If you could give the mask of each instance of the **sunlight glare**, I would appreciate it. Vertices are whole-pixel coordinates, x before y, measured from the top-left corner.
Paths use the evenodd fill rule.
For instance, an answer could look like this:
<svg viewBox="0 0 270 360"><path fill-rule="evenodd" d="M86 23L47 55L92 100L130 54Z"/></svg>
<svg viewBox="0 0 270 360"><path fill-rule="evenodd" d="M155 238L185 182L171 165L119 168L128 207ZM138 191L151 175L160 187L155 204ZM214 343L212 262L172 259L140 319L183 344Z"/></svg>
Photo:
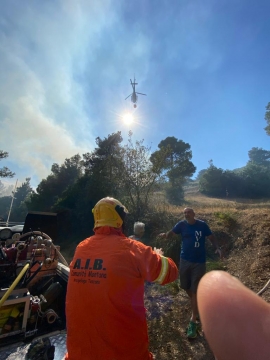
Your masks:
<svg viewBox="0 0 270 360"><path fill-rule="evenodd" d="M134 119L133 120L133 115L131 113L127 113L123 116L123 120L126 125L130 125L133 121Z"/></svg>

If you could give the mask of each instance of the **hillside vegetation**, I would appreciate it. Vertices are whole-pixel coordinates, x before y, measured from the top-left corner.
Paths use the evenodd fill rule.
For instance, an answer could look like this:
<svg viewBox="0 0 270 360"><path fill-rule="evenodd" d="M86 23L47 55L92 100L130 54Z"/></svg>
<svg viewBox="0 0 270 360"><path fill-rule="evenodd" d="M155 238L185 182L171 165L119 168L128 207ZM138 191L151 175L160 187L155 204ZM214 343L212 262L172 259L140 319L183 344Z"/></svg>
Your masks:
<svg viewBox="0 0 270 360"><path fill-rule="evenodd" d="M170 217L182 219L183 207L186 206L193 207L197 218L207 221L222 247L225 256L223 261L219 261L213 252L211 245L207 245L208 260L207 265L208 271L215 269L226 271L240 280L248 287L256 293L260 291L270 278L270 201L251 201L236 199L223 200L215 198L209 198L198 193L193 189L188 189L186 193L184 205L180 207L167 206L167 211ZM148 309L148 319L151 349L156 356L156 360L196 359L209 360L215 359L202 333L195 340L189 341L184 333L190 317L190 309L189 300L184 292L179 287L179 282L174 284L170 284L162 288L154 287L146 290L146 302ZM265 301L270 302L270 286L261 295ZM172 249L165 243L159 243L173 256ZM153 240L153 244L159 241Z"/></svg>
<svg viewBox="0 0 270 360"><path fill-rule="evenodd" d="M223 200L211 198L196 194L186 194L186 201L188 205L194 208L197 217L206 221L215 234L219 242L223 249L225 257L223 263L226 270L230 273L238 278L249 287L256 292L261 288L270 277L270 201L232 200ZM266 300L270 301L270 289L262 295Z"/></svg>

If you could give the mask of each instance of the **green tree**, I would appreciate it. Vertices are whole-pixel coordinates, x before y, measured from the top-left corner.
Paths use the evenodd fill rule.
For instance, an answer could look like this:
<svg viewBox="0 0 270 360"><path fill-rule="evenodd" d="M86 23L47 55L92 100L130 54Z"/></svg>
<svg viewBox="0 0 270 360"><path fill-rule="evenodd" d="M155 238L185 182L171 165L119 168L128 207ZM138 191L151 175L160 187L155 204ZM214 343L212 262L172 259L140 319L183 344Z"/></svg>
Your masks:
<svg viewBox="0 0 270 360"><path fill-rule="evenodd" d="M26 203L30 198L33 193L33 189L31 187L30 182L31 178L26 178L25 182L23 182L21 186L17 187L16 191L14 195L14 200L12 210L12 220L15 221L24 221L28 211L27 205Z"/></svg>
<svg viewBox="0 0 270 360"><path fill-rule="evenodd" d="M93 228L93 224L92 209L97 201L106 196L113 196L122 201L128 208L131 215L129 219L137 220L142 217L149 207L150 201L153 193L160 179L163 163L165 158L162 150L156 157L155 165L150 160L150 148L144 145L142 141L132 142L132 133L130 133L128 142L125 146L121 146L122 139L121 132L116 132L103 139L97 138L96 140L97 146L94 151L83 155L83 164L86 172L75 183L62 193L58 200L53 208L56 211L66 211L69 215L71 219L71 226L74 233L79 232L85 235L90 234Z"/></svg>
<svg viewBox="0 0 270 360"><path fill-rule="evenodd" d="M0 198L0 218L4 220L5 221L7 220L8 214L10 207L11 201L11 197L9 196L4 196Z"/></svg>
<svg viewBox="0 0 270 360"><path fill-rule="evenodd" d="M270 166L270 151L265 150L261 148L255 147L254 147L248 152L249 158L250 160L248 161L255 163L259 165L266 166Z"/></svg>
<svg viewBox="0 0 270 360"><path fill-rule="evenodd" d="M5 187L4 185L1 181L0 179L0 196L4 196L2 194L4 193Z"/></svg>
<svg viewBox="0 0 270 360"><path fill-rule="evenodd" d="M241 169L241 171L231 171L218 168L211 164L207 170L202 176L199 181L200 191L205 194L210 196L225 197L227 193L231 197L257 198L270 196L270 171L269 167L259 165L254 162L249 161L246 166Z"/></svg>
<svg viewBox="0 0 270 360"><path fill-rule="evenodd" d="M160 177L163 162L156 156L155 166L150 160L151 152L150 147L144 145L144 140L132 142L132 132L130 132L128 142L122 149L123 162L123 166L121 170L122 175L121 180L121 186L123 193L127 198L126 203L129 208L129 211L133 212L135 219L137 220L143 216L148 209L151 198L151 196L156 188Z"/></svg>
<svg viewBox="0 0 270 360"><path fill-rule="evenodd" d="M220 196L223 197L239 197L243 196L243 193L244 185L242 176L237 173L233 171L228 170L224 170L221 177L221 185L222 183Z"/></svg>
<svg viewBox="0 0 270 360"><path fill-rule="evenodd" d="M100 182L98 181L92 175L86 173L75 182L75 183L62 193L57 202L53 206L52 210L61 214L67 219L65 222L65 227L61 231L61 237L69 236L74 233L79 238L83 238L91 234L94 226L92 210L97 201L106 196L108 196L108 193L104 193L102 188L100 186Z"/></svg>
<svg viewBox="0 0 270 360"><path fill-rule="evenodd" d="M162 168L164 175L169 181L169 186L167 190L167 196L170 202L176 204L180 204L183 199L183 185L186 179L192 176L197 169L191 161L192 153L190 145L174 137L167 137L158 144L159 150L158 150L152 154L151 159L152 163L155 165L157 156L159 155L161 151L165 151L166 155Z"/></svg>
<svg viewBox="0 0 270 360"><path fill-rule="evenodd" d="M265 119L267 123L267 126L264 128L267 134L270 135L270 101L266 107Z"/></svg>
<svg viewBox="0 0 270 360"><path fill-rule="evenodd" d="M90 153L83 154L83 164L85 168L86 175L94 178L94 182L98 185L99 189L102 193L106 193L112 195L110 196L118 197L121 192L121 187L120 183L121 179L121 174L120 170L122 167L122 156L120 143L123 141L120 130L118 133L109 134L107 138L101 139L100 137L96 138L96 143L98 147L94 149L94 151Z"/></svg>
<svg viewBox="0 0 270 360"><path fill-rule="evenodd" d="M26 178L22 185L17 187L15 194L14 204L15 206L19 206L22 202L24 202L27 197L32 194L33 190L31 187L30 182L31 178Z"/></svg>
<svg viewBox="0 0 270 360"><path fill-rule="evenodd" d="M36 190L30 197L26 204L29 210L40 211L50 211L56 202L61 198L61 194L70 186L73 185L82 174L82 167L83 167L80 155L75 155L69 159L65 159L63 165L53 164L51 168L51 174L47 178L42 180L38 186Z"/></svg>
<svg viewBox="0 0 270 360"><path fill-rule="evenodd" d="M7 177L11 178L16 174L12 172L6 167L2 167L4 168L0 168L0 178L5 178ZM1 160L8 157L8 153L1 150L0 151L0 160Z"/></svg>
<svg viewBox="0 0 270 360"><path fill-rule="evenodd" d="M6 190L4 185L0 180L0 192L2 196L0 199L0 216L2 219L6 219L9 210L10 202L10 196L3 196ZM2 167L4 168L0 168L0 178L4 178L8 177L11 178L16 174L12 172L6 167ZM8 152L3 152L5 151L0 150L0 160L4 159L8 157Z"/></svg>
<svg viewBox="0 0 270 360"><path fill-rule="evenodd" d="M123 164L122 163L122 149L120 145L122 141L121 131L110 135L102 140L99 136L96 140L97 147L91 152L83 154L82 166L83 174L70 186L59 195L52 209L58 212L65 213L65 216L71 220L67 222L69 231L79 237L83 237L91 234L94 225L93 221L92 210L96 202L102 198L108 196L113 196L117 198L122 194L121 184Z"/></svg>
<svg viewBox="0 0 270 360"><path fill-rule="evenodd" d="M200 192L201 192L207 195L214 196L222 196L225 194L226 188L224 188L224 183L222 178L223 176L223 170L220 168L218 168L211 163L210 165L199 179L199 186Z"/></svg>
<svg viewBox="0 0 270 360"><path fill-rule="evenodd" d="M0 197L6 196L10 196L12 193L14 186L10 184L11 185L7 185L5 186L0 180Z"/></svg>
<svg viewBox="0 0 270 360"><path fill-rule="evenodd" d="M200 180L200 179L207 170L208 169L203 169L199 171L197 175L196 180Z"/></svg>
<svg viewBox="0 0 270 360"><path fill-rule="evenodd" d="M243 195L248 198L252 198L269 197L270 195L270 170L268 167L262 166L252 162L249 162L243 169L241 175L243 179L244 183L243 190L244 194Z"/></svg>

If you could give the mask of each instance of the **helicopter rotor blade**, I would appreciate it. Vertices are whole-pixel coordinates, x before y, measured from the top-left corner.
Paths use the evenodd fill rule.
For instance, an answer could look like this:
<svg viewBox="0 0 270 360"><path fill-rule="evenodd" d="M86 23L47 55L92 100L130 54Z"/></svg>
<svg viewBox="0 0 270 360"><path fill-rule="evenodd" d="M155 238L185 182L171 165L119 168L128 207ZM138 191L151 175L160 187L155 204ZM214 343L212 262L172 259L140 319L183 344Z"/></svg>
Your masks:
<svg viewBox="0 0 270 360"><path fill-rule="evenodd" d="M129 95L129 96L125 98L125 100L131 96L132 94Z"/></svg>
<svg viewBox="0 0 270 360"><path fill-rule="evenodd" d="M136 92L136 94L145 95L145 96L147 95L142 93Z"/></svg>

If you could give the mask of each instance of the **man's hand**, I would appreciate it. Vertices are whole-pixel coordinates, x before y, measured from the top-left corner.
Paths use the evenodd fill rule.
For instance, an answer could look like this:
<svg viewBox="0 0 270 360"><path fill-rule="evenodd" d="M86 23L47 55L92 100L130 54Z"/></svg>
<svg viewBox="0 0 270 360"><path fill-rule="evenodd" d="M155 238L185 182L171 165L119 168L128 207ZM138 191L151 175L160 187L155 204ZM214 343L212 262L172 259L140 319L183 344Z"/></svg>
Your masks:
<svg viewBox="0 0 270 360"><path fill-rule="evenodd" d="M223 254L221 248L217 248L215 252L217 255L218 253L221 260L223 258Z"/></svg>
<svg viewBox="0 0 270 360"><path fill-rule="evenodd" d="M173 237L174 233L171 229L170 231L169 231L165 233L160 233L157 237L165 238L166 239L170 239L172 235Z"/></svg>
<svg viewBox="0 0 270 360"><path fill-rule="evenodd" d="M157 254L163 256L164 254L164 250L163 252L162 248L157 249L155 246L153 251Z"/></svg>
<svg viewBox="0 0 270 360"><path fill-rule="evenodd" d="M166 238L166 236L167 238L166 233L159 233L161 234L157 235L157 237Z"/></svg>

